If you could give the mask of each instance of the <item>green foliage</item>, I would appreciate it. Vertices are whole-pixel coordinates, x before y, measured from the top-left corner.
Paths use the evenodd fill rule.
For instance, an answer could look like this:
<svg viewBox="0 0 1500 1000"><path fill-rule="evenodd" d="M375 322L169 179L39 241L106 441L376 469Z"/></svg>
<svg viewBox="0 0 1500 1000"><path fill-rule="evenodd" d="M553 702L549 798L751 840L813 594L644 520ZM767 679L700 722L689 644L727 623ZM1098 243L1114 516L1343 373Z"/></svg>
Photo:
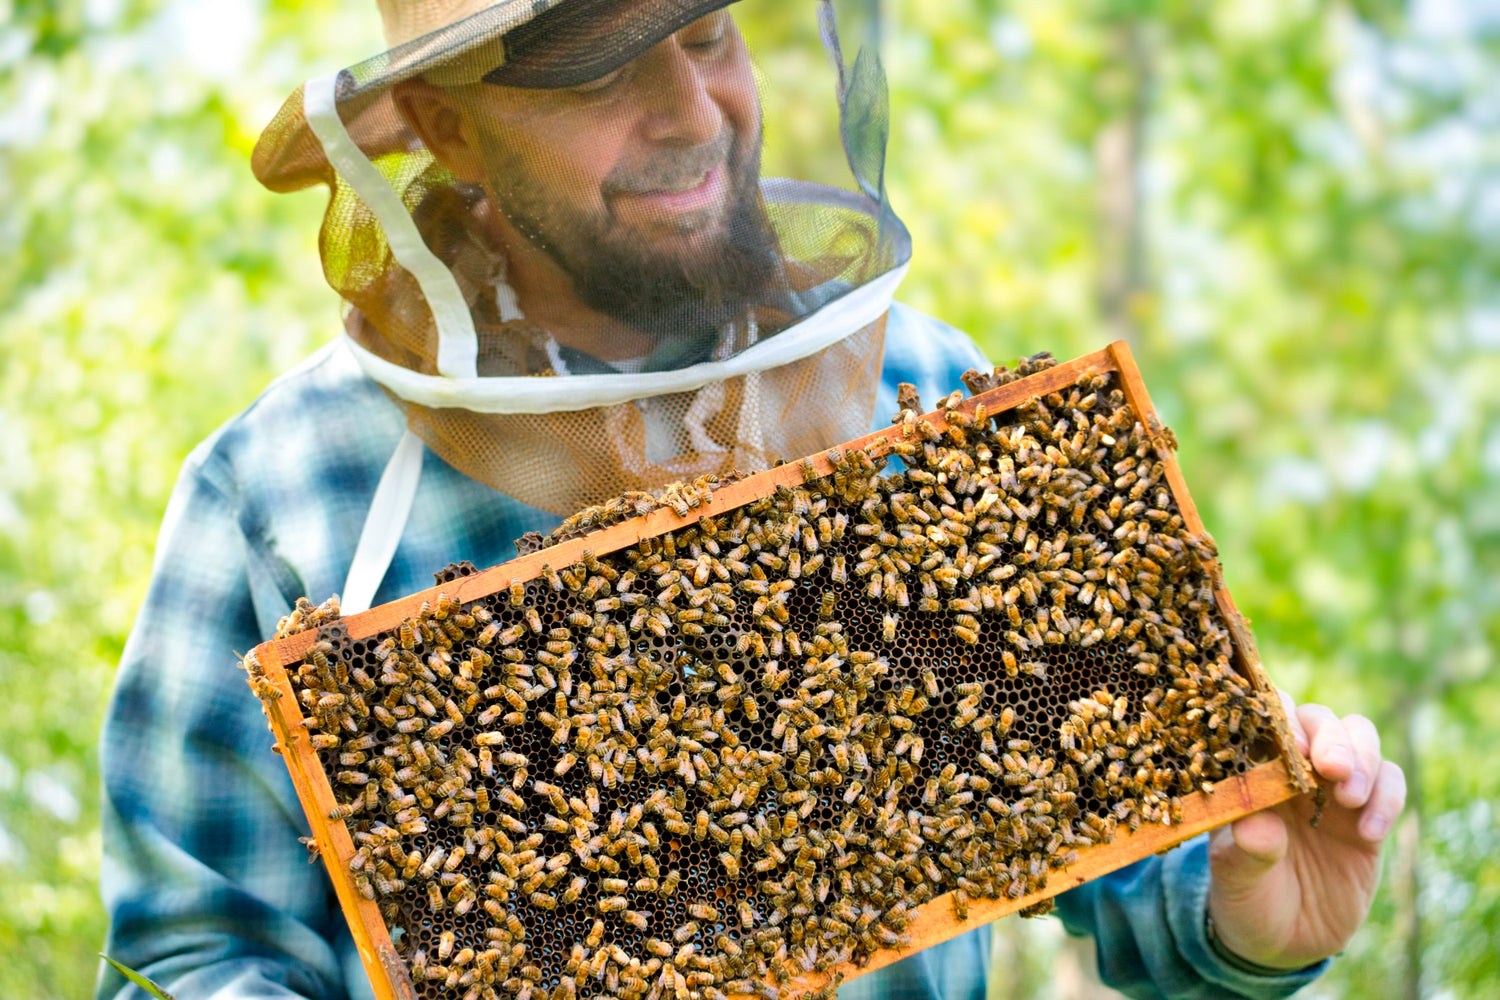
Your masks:
<svg viewBox="0 0 1500 1000"><path fill-rule="evenodd" d="M323 3L274 6L126 3L23 4L0 21L0 187L7 193L0 228L0 615L0 864L7 888L0 901L0 996L46 999L89 995L106 926L98 898L97 734L114 667L149 575L153 539L180 461L214 426L248 404L266 382L330 336L338 318L312 266L321 196L272 197L248 173L248 150L283 96L327 61L329 39L362 40L359 51L379 44L370 12Z"/></svg>
<svg viewBox="0 0 1500 1000"><path fill-rule="evenodd" d="M123 965L107 955L101 954L101 958L110 966L124 976L131 982L158 1000L174 1000L174 998L151 979Z"/></svg>
<svg viewBox="0 0 1500 1000"><path fill-rule="evenodd" d="M1500 688L1491 666L1500 637L1500 342L1494 309L1500 290L1500 245L1494 238L1496 143L1471 122L1500 63L1482 37L1418 35L1390 9L1369 20L1342 4L1248 4L1104 3L971 4L964 11L893 2L892 102L897 122L890 187L919 247L906 298L971 330L997 359L1046 348L1069 357L1126 331L1161 410L1180 433L1184 471L1223 552L1230 588L1253 621L1268 670L1297 696L1375 718L1392 756L1409 769L1417 813L1414 875L1395 871L1368 927L1315 991L1318 996L1386 995L1405 975L1413 896L1420 902L1424 990L1473 997L1496 993L1497 868L1493 860L1500 781L1480 764L1498 751L1491 719ZM1141 199L1133 241L1108 231L1111 170L1104 143L1138 113L1144 148L1129 177ZM1124 299L1111 303L1101 284L1111 270L1140 275ZM1489 204L1488 228L1472 214Z"/></svg>
<svg viewBox="0 0 1500 1000"><path fill-rule="evenodd" d="M1420 8L1386 2L1079 0L937 4L887 0L878 20L891 87L892 133L886 184L917 245L904 299L973 333L996 360L1045 349L1070 357L1127 334L1161 410L1181 435L1183 467L1273 676L1297 695L1372 716L1412 780L1414 806L1372 920L1313 996L1384 996L1408 975L1407 946L1415 922L1425 996L1479 997L1500 994L1499 776L1494 769L1500 689L1492 667L1500 636L1500 255L1493 106L1483 103L1500 68L1494 37L1419 29ZM87 995L99 941L96 733L114 666L149 574L152 537L186 451L337 328L337 312L313 263L323 195L270 196L249 175L248 152L260 128L300 80L381 48L369 3L13 3L0 29L0 190L10 193L0 223L0 799L0 966L0 995L45 998ZM795 164L829 122L827 101L797 98L809 110L769 139L768 162ZM1057 941L1043 935L997 996L1045 996ZM827 82L819 53L761 59L763 80ZM753 28L762 37L812 39L797 5L774 5Z"/></svg>

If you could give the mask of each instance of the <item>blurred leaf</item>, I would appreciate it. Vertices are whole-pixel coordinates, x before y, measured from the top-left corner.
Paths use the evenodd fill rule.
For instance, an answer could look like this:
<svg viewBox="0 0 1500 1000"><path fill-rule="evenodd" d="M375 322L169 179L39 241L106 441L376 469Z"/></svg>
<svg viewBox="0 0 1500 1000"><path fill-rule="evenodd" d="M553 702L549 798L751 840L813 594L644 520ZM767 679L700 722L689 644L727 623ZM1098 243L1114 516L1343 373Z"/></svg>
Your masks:
<svg viewBox="0 0 1500 1000"><path fill-rule="evenodd" d="M173 996L165 991L153 981L116 961L108 956L101 953L100 957L107 963L133 983L158 1000L176 1000Z"/></svg>

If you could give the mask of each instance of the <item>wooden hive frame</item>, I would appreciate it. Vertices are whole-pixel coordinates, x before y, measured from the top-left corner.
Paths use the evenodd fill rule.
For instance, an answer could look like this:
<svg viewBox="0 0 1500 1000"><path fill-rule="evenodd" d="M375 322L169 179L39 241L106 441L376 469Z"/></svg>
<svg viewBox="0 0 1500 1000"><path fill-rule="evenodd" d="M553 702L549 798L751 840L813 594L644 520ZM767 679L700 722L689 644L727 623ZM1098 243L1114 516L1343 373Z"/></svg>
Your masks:
<svg viewBox="0 0 1500 1000"><path fill-rule="evenodd" d="M915 910L906 948L876 951L860 966L849 963L779 984L794 990L814 990L836 975L851 979L1175 845L1208 830L1312 790L1312 771L1296 746L1274 687L1262 669L1253 639L1214 565L1210 567L1218 608L1231 633L1235 669L1262 694L1272 717L1276 754L1240 775L1219 782L1213 793L1198 792L1182 797L1180 821L1169 825L1146 823L1133 832L1120 831L1110 843L1082 847L1074 864L1055 872L1042 890L1015 898L971 900L966 921L957 919L948 893ZM417 995L377 905L358 892L348 866L356 850L348 824L334 817L338 800L314 748L286 668L300 664L316 637L312 630L257 646L252 660L282 696L262 698L271 725L378 1000L409 1000ZM544 566L574 565L588 551L597 557L629 548L644 539L692 527L700 518L724 513L805 481L806 462L783 465L724 485L684 518L668 506L341 620L351 641L388 633L442 593L465 604L541 576ZM1115 372L1130 408L1152 437L1164 434L1127 344L1120 343L963 400L956 409L970 415L981 402L993 417L1096 374ZM1188 531L1201 535L1205 531L1173 453L1164 446L1165 476ZM901 433L899 425L846 443L842 450L862 448L876 455ZM833 474L834 462L825 454L809 458L819 477ZM944 410L921 417L941 430L947 424Z"/></svg>

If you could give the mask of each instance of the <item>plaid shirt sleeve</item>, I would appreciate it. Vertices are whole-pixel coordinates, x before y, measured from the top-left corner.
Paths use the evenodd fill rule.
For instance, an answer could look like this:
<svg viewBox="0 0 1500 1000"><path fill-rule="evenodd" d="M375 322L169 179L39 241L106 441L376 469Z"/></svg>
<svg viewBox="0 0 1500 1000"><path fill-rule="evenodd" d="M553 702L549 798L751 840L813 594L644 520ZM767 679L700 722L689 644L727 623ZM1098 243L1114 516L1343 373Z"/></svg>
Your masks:
<svg viewBox="0 0 1500 1000"><path fill-rule="evenodd" d="M249 650L263 638L254 608L249 550L232 486L216 473L212 440L190 457L172 498L158 545L153 581L122 659L102 738L104 861L101 885L112 923L105 953L155 980L182 1000L189 998L343 997L343 979L333 945L338 911L325 877L310 867L298 838L308 831L283 763L267 750L272 741L232 652ZM143 996L110 971L99 982L98 997Z"/></svg>
<svg viewBox="0 0 1500 1000"><path fill-rule="evenodd" d="M403 428L398 410L354 369L326 350L189 456L165 518L149 592L124 653L102 738L104 864L101 889L112 923L105 952L163 985L181 1000L301 997L320 1000L372 995L326 875L297 841L309 832L293 787L234 656L265 639L298 595L321 598L339 590L376 481ZM1140 863L1058 897L1067 929L1096 938L1104 980L1133 996L1191 1000L1202 997L1284 997L1321 970L1267 978L1230 967L1208 946L1202 924L1209 877L1202 843ZM489 566L505 560L510 541L528 530L548 530L557 520L480 486L429 455L417 502L377 603L430 585L430 571L458 558ZM894 412L897 383L915 383L928 406L958 386L963 370L987 365L970 340L954 329L900 306L892 310L875 422ZM982 927L845 985L842 999L983 1000L989 964L989 930ZM143 996L107 970L98 985L98 1000Z"/></svg>

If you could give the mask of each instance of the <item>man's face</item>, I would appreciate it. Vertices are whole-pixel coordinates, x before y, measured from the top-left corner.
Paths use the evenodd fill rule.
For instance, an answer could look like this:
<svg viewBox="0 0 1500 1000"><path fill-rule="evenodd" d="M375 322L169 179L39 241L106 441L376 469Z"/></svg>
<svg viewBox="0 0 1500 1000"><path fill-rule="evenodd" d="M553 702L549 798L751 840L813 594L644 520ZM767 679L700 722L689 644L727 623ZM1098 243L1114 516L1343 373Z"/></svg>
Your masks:
<svg viewBox="0 0 1500 1000"><path fill-rule="evenodd" d="M580 88L537 90L480 85L473 126L484 163L486 187L516 232L536 245L570 278L584 304L650 332L723 321L763 290L778 270L775 243L759 199L760 110L748 53L733 20L722 10L694 22L610 75Z"/></svg>

